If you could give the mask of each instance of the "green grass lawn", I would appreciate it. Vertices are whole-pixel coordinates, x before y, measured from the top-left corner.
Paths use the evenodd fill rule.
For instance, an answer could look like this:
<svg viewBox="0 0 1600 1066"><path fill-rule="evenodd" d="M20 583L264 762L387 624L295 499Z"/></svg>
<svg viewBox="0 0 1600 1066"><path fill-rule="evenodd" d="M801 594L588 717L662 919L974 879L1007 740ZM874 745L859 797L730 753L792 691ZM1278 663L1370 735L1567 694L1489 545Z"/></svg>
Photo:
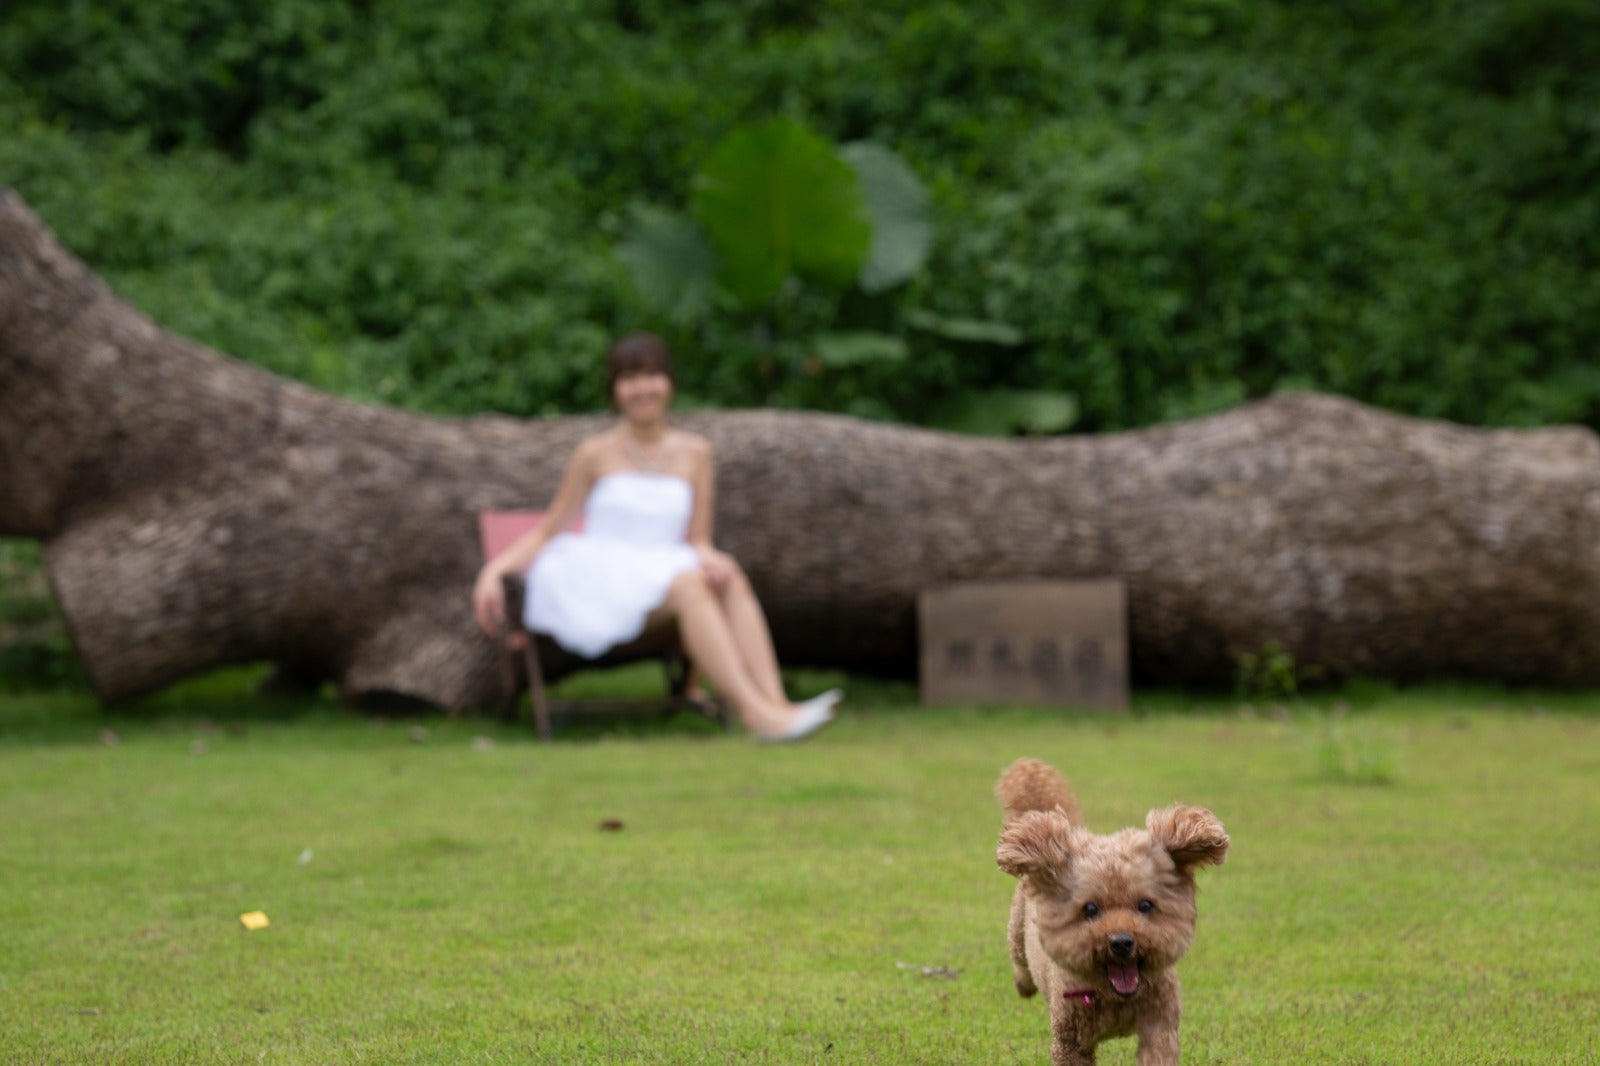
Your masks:
<svg viewBox="0 0 1600 1066"><path fill-rule="evenodd" d="M1187 1063L1589 1063L1600 999L1600 699L1471 690L1369 691L1274 708L1156 693L1137 697L1132 714L916 709L909 689L855 683L842 720L807 745L770 749L694 721L619 730L586 726L544 746L523 727L436 717L374 721L319 703L265 703L225 677L108 717L80 694L0 696L0 1063L1040 1063L1049 1059L1045 1007L1014 995L1003 936L1012 882L992 861L1000 817L990 792L1000 768L1026 753L1064 768L1096 829L1112 830L1175 798L1212 807L1234 838L1229 863L1201 873L1199 938L1183 965ZM1133 1063L1133 1043L1104 1045L1101 1062ZM258 909L272 924L247 932L238 916Z"/></svg>

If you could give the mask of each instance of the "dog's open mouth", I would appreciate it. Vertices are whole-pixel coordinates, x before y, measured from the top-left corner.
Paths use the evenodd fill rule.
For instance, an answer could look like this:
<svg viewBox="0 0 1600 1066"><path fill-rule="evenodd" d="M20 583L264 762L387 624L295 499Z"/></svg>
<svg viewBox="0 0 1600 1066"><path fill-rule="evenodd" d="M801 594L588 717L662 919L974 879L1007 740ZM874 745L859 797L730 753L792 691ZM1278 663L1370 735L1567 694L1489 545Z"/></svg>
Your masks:
<svg viewBox="0 0 1600 1066"><path fill-rule="evenodd" d="M1132 996L1138 992L1140 983L1139 963L1135 958L1126 960L1113 960L1107 963L1106 970L1108 979L1115 992L1124 997Z"/></svg>

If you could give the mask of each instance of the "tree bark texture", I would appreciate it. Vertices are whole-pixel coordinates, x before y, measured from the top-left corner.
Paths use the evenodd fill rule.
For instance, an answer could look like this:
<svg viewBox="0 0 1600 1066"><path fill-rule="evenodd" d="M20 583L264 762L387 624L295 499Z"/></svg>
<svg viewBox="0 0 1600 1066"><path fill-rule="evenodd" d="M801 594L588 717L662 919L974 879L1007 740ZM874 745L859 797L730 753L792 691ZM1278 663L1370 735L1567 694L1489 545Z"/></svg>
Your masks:
<svg viewBox="0 0 1600 1066"><path fill-rule="evenodd" d="M1051 439L989 440L817 414L749 411L684 415L680 423L711 438L718 454L717 540L742 561L766 607L783 661L912 676L917 659L915 600L921 589L962 580L1120 576L1127 582L1132 670L1141 682L1230 682L1241 656L1277 642L1303 670L1405 679L1440 675L1565 684L1600 682L1600 442L1586 429L1488 430L1403 418L1327 395L1285 394L1208 418L1131 432ZM349 701L390 693L450 709L493 706L499 695L497 651L472 623L468 593L479 563L475 517L479 509L545 505L576 442L606 424L596 417L443 419L345 401L270 375L165 331L125 303L61 246L15 194L0 188L0 534L39 539L52 586L98 694L113 703L225 663L271 661L298 678L334 680ZM575 664L553 649L547 667L557 677Z"/></svg>

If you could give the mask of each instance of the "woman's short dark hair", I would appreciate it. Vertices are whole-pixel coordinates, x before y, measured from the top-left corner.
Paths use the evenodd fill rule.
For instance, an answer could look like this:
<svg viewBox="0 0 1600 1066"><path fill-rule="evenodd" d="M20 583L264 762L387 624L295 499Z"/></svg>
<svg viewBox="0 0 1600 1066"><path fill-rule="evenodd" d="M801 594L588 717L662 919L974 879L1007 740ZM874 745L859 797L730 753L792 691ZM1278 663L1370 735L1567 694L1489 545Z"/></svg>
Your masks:
<svg viewBox="0 0 1600 1066"><path fill-rule="evenodd" d="M612 346L607 356L607 394L614 397L616 384L621 377L631 373L663 373L672 383L676 384L670 353L664 341L653 333L645 332L635 332L623 337Z"/></svg>

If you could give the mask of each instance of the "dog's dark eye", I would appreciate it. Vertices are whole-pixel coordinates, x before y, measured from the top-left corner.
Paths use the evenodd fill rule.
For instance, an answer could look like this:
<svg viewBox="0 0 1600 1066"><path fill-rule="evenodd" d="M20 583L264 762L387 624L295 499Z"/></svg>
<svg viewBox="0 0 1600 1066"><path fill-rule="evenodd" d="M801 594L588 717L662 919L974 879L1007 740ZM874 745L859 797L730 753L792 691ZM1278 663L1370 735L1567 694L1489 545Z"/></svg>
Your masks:
<svg viewBox="0 0 1600 1066"><path fill-rule="evenodd" d="M1154 903L1148 899L1141 899L1138 904L1139 913L1146 914L1152 913L1155 909Z"/></svg>
<svg viewBox="0 0 1600 1066"><path fill-rule="evenodd" d="M1100 908L1098 904L1094 902L1089 902L1084 905L1082 909L1083 916L1087 919L1094 919L1100 914Z"/></svg>

